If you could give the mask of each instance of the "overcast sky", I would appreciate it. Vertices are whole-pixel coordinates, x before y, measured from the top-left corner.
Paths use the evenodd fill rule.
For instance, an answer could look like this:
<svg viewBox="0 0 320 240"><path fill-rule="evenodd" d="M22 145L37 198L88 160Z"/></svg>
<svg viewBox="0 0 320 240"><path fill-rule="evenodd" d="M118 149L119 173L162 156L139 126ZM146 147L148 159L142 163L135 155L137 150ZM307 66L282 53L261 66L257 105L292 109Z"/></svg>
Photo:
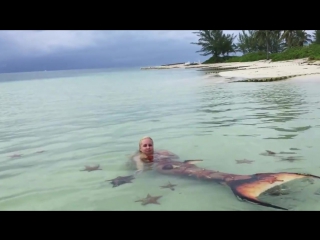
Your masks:
<svg viewBox="0 0 320 240"><path fill-rule="evenodd" d="M0 72L10 72L33 71L75 69L103 68L114 67L137 67L155 65L159 65L168 63L194 61L202 61L208 59L195 52L201 47L189 43L197 41L197 36L191 31L180 31L176 30L158 31L68 31L55 31L43 30L41 31L0 31ZM240 31L233 31L229 30L225 33L233 33L237 34Z"/></svg>

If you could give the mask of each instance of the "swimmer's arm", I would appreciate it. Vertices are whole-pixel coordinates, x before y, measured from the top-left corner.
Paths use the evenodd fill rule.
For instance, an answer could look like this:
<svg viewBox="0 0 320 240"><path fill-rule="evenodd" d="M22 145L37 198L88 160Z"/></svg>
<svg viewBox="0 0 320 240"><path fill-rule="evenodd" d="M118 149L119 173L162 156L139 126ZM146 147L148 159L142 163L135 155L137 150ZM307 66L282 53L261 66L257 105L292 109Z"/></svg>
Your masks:
<svg viewBox="0 0 320 240"><path fill-rule="evenodd" d="M142 173L144 168L144 165L140 158L140 156L135 156L133 159L136 165L137 169L137 172L136 170L135 174Z"/></svg>

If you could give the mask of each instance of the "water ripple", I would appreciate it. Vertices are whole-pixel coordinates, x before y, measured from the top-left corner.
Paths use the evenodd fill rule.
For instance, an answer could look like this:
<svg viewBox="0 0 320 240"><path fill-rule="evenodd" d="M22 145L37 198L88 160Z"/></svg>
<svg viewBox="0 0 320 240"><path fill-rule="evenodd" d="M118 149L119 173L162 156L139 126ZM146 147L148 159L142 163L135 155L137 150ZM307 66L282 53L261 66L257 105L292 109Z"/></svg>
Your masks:
<svg viewBox="0 0 320 240"><path fill-rule="evenodd" d="M310 102L306 101L306 91L294 85L283 84L273 85L253 85L248 84L246 87L238 85L236 89L228 85L228 88L223 85L218 86L214 85L210 87L206 86L199 88L199 95L202 97L198 112L206 113L198 123L217 128L224 127L238 126L240 125L245 126L250 125L274 130L280 132L286 131L295 132L308 131L313 126L302 126L282 127L278 125L275 127L271 126L272 123L283 124L287 124L310 113ZM313 105L317 104L317 100L311 104Z"/></svg>
<svg viewBox="0 0 320 240"><path fill-rule="evenodd" d="M93 209L129 209L144 210L143 206L135 203L135 199L145 196L152 188L155 194L163 194L165 201L159 206L152 206L148 209L186 209L256 209L251 205L244 205L228 195L224 188L214 187L209 184L175 178L171 180L178 183L180 196L174 197L158 188L169 180L165 177L148 173L136 179L134 183L114 188L105 180L133 173L124 167L128 155L137 150L138 140L145 135L151 135L155 140L155 147L168 149L187 159L197 158L204 159L202 166L223 171L242 174L266 171L276 171L284 169L300 169L317 172L317 148L319 136L319 95L315 86L287 83L257 84L224 84L221 76L219 84L200 78L201 72L184 71L137 71L78 73L51 76L42 74L40 80L33 74L20 77L14 76L9 77L12 81L1 79L0 112L0 173L1 183L4 190L0 194L0 209ZM277 152L288 152L290 148L300 148L299 156L305 161L277 161L274 157L259 155L267 149ZM88 172L79 171L85 165L101 164L102 171ZM252 165L236 165L234 160L241 158L255 159ZM21 154L20 157L10 158L14 154Z"/></svg>

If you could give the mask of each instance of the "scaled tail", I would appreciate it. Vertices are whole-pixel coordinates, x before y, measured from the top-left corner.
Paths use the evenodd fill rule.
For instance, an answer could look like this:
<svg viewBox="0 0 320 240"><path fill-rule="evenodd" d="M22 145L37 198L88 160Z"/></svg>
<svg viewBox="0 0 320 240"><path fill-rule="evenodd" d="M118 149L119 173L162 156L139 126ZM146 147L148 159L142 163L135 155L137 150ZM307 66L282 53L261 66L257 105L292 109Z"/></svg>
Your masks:
<svg viewBox="0 0 320 240"><path fill-rule="evenodd" d="M282 172L278 173L260 173L252 175L252 178L239 180L232 180L225 183L231 188L231 189L236 196L244 200L258 204L263 206L277 208L275 209L290 210L285 208L271 204L258 200L258 198L261 194L274 187L294 180L309 177L320 178L319 176L312 175L308 174L292 173L286 172Z"/></svg>

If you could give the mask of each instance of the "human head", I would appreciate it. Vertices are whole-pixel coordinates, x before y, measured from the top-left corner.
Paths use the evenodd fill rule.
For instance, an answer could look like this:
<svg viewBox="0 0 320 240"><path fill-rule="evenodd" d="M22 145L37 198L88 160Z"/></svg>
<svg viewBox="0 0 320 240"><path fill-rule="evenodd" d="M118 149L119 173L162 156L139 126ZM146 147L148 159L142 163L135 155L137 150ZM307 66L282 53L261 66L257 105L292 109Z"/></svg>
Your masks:
<svg viewBox="0 0 320 240"><path fill-rule="evenodd" d="M147 155L153 154L154 150L153 141L151 137L146 136L141 139L140 138L139 145L139 151Z"/></svg>

